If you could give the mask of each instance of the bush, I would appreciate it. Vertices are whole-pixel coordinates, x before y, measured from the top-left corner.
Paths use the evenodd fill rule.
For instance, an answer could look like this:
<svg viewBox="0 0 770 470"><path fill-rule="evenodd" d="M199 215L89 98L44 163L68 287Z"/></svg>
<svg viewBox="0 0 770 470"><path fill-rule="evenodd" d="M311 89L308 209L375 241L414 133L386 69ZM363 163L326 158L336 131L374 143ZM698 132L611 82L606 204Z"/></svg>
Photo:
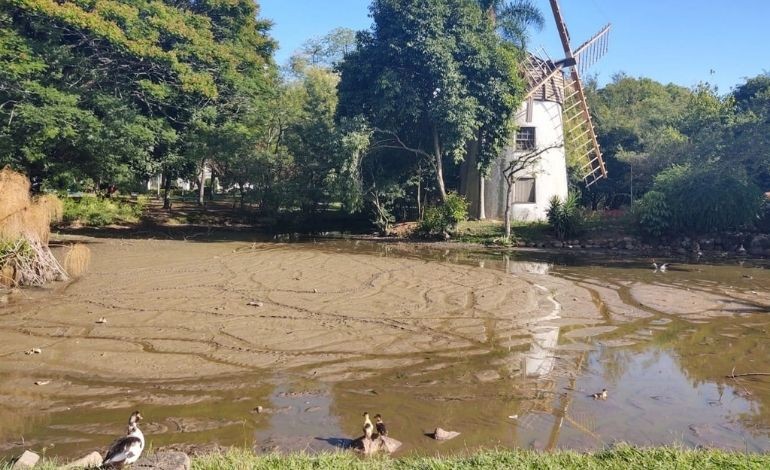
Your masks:
<svg viewBox="0 0 770 470"><path fill-rule="evenodd" d="M657 238L667 232L670 226L671 214L667 203L665 194L661 192L652 190L647 193L639 200L634 204L633 211L634 220L639 230L644 236Z"/></svg>
<svg viewBox="0 0 770 470"><path fill-rule="evenodd" d="M79 223L90 226L101 226L119 223L135 223L139 221L147 202L147 198L139 196L136 202L124 201L117 199L101 198L93 196L86 196L79 199L69 198L64 199L64 211L63 220L68 223Z"/></svg>
<svg viewBox="0 0 770 470"><path fill-rule="evenodd" d="M755 223L761 211L763 196L761 190L743 176L712 166L675 165L655 176L653 190L662 193L665 197L665 201L670 211L670 231L681 234L695 234L734 230Z"/></svg>
<svg viewBox="0 0 770 470"><path fill-rule="evenodd" d="M456 229L459 222L467 220L468 214L468 202L461 196L455 193L449 193L445 202L439 205L426 208L423 219L420 225L420 231L428 235L440 235L446 233L453 233Z"/></svg>
<svg viewBox="0 0 770 470"><path fill-rule="evenodd" d="M578 202L578 196L574 193L570 193L564 202L557 195L551 198L547 212L548 221L554 231L557 238L562 241L579 233L582 223L582 212Z"/></svg>

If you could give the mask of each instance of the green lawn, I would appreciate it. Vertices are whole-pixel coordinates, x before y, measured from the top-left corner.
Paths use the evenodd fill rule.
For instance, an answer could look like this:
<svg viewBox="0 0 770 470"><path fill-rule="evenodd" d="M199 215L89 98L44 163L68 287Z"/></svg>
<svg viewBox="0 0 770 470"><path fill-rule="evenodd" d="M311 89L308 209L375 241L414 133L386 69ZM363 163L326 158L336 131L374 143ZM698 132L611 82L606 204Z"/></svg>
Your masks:
<svg viewBox="0 0 770 470"><path fill-rule="evenodd" d="M215 454L193 459L192 470L206 470L287 469L291 470L314 469L408 470L479 469L613 469L621 470L632 469L770 469L770 454L747 454L713 450L688 450L674 447L642 449L621 445L611 449L594 453L583 453L568 451L545 453L530 451L484 451L463 456L440 457L364 458L349 452L330 453L315 455L298 454L288 455L256 455L246 450L232 450L225 454ZM44 470L57 468L52 461L34 467ZM8 470L11 466L0 464L0 469Z"/></svg>
<svg viewBox="0 0 770 470"><path fill-rule="evenodd" d="M504 226L502 221L492 220L484 220L482 221L468 221L460 222L453 240L466 243L497 244L502 240L504 233ZM543 222L534 222L526 223L524 222L512 221L512 239L515 241L535 241L539 242L551 238L550 226Z"/></svg>

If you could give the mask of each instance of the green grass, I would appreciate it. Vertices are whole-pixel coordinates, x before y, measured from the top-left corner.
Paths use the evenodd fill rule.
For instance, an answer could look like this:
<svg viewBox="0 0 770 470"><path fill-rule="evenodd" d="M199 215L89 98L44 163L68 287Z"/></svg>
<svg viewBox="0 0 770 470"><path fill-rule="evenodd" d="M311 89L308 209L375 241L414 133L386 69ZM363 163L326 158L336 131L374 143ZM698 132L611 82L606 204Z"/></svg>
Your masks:
<svg viewBox="0 0 770 470"><path fill-rule="evenodd" d="M481 221L465 221L459 223L456 235L453 240L466 243L497 244L502 240L504 233L504 226L502 221L492 220L485 220ZM552 238L550 228L547 223L541 222L532 222L528 223L515 221L512 224L512 237L514 241L542 241Z"/></svg>
<svg viewBox="0 0 770 470"><path fill-rule="evenodd" d="M543 453L532 451L483 451L466 455L443 457L405 457L394 459L386 457L364 458L349 452L327 453L320 454L256 455L246 450L235 449L223 454L214 454L193 459L192 470L243 470L250 469L261 470L278 469L301 470L305 469L398 470L511 469L517 468L538 469L615 469L619 470L634 469L770 469L770 454L747 454L716 450L690 450L674 447L643 449L620 445L610 449L593 453L583 453L571 451L560 451L552 453ZM44 470L56 468L51 461L35 467ZM0 470L10 470L9 464L0 464Z"/></svg>
<svg viewBox="0 0 770 470"><path fill-rule="evenodd" d="M125 223L132 224L138 222L147 204L147 199L141 196L135 201L124 200L116 198L111 199L92 196L85 196L79 199L64 198L64 210L63 221L70 224L77 223L89 226L100 226Z"/></svg>

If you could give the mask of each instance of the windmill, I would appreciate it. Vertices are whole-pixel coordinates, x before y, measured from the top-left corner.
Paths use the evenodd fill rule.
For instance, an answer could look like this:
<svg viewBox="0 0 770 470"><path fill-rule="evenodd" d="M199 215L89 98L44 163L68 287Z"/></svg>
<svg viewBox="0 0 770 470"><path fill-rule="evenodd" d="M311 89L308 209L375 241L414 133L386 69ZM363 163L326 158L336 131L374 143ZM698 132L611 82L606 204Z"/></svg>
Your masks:
<svg viewBox="0 0 770 470"><path fill-rule="evenodd" d="M591 186L600 179L607 177L607 173L587 103L581 76L607 52L610 24L606 25L596 34L576 49L572 49L570 37L559 7L557 0L549 0L566 58L555 62L547 58L547 55L541 54L545 59L529 53L523 63L524 71L528 86L525 99L530 105L535 95L541 92L543 96L558 94L563 107L561 122L563 128L565 148L581 163L580 172L587 186Z"/></svg>

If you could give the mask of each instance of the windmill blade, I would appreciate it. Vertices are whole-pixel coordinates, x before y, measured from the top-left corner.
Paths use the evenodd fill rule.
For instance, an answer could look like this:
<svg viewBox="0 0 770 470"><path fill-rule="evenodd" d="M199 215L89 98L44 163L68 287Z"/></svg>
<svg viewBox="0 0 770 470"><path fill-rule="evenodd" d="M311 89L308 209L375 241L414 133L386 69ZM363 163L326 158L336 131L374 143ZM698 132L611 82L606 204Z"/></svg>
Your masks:
<svg viewBox="0 0 770 470"><path fill-rule="evenodd" d="M562 114L565 148L571 160L579 165L581 174L588 187L600 179L607 177L607 172L590 114L577 66L571 69L570 78L565 84L565 96Z"/></svg>
<svg viewBox="0 0 770 470"><path fill-rule="evenodd" d="M585 74L588 68L592 66L605 55L608 49L609 39L609 33L612 25L608 24L591 38L584 43L574 51L573 56L576 60L578 65L580 75Z"/></svg>

